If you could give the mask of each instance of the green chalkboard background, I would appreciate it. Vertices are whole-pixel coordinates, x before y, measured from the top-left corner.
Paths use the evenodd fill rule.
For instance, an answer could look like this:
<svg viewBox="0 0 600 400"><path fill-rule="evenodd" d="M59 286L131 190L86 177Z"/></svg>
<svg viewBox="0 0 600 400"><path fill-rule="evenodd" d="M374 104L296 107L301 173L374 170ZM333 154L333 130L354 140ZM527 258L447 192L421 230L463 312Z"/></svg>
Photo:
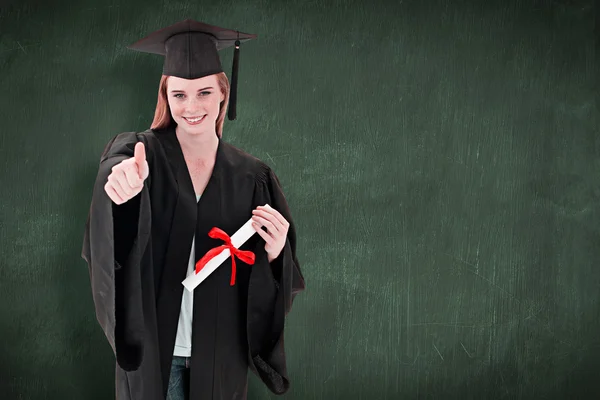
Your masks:
<svg viewBox="0 0 600 400"><path fill-rule="evenodd" d="M147 129L152 119L163 59L124 48L153 30L189 18L260 35L241 47L238 119L225 125L224 139L266 161L279 175L299 229L299 257L308 283L288 319L286 340L292 385L288 399L593 399L600 394L600 146L597 103L598 45L593 0L551 1L334 0L306 1L247 0L5 1L0 10L0 399L109 399L114 397L114 357L95 319L86 265L80 257L83 230L100 153L108 140L119 132ZM258 379L251 377L249 399L272 399ZM223 66L229 74L233 51L223 50Z"/></svg>

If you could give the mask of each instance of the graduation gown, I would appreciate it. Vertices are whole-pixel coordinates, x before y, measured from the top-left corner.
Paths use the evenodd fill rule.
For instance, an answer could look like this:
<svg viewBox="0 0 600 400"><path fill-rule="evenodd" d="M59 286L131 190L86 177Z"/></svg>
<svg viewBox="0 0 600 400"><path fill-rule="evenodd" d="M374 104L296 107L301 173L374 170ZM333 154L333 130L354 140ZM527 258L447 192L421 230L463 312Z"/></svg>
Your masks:
<svg viewBox="0 0 600 400"><path fill-rule="evenodd" d="M304 289L304 281L296 255L296 234L293 221L278 179L265 163L220 139L213 172L198 203L193 186L174 127L164 129L121 133L108 143L101 157L85 231L82 256L88 264L97 319L116 356L116 395L119 400L164 400L166 396L182 298L192 240L195 233L195 258L197 262L210 248L222 245L223 241L207 236L210 229L216 226L231 236L248 220L257 206L268 204L280 212L290 224L285 246L279 256L269 264L262 237L255 233L240 249L255 252L255 264L249 265L238 259L235 285L231 286L231 257L194 290L191 361L189 394L191 400L226 399L246 399L248 369L252 370L274 394L284 394L289 387L284 346L284 322L296 294ZM134 154L134 146L139 141L144 142L150 173L141 192L129 201L120 205L113 203L103 189L111 168Z"/></svg>

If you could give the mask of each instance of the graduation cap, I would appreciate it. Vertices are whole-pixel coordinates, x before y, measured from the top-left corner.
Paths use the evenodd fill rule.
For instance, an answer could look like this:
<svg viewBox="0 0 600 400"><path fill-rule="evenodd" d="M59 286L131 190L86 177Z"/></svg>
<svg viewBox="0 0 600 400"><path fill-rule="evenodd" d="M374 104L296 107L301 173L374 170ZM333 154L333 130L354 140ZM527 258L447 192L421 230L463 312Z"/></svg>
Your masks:
<svg viewBox="0 0 600 400"><path fill-rule="evenodd" d="M182 21L152 33L128 47L133 50L165 56L163 75L175 76L186 79L194 79L218 73L223 72L218 51L235 45L231 81L231 89L228 114L228 118L233 121L236 117L236 107L239 61L239 45L258 36L210 25L190 19Z"/></svg>

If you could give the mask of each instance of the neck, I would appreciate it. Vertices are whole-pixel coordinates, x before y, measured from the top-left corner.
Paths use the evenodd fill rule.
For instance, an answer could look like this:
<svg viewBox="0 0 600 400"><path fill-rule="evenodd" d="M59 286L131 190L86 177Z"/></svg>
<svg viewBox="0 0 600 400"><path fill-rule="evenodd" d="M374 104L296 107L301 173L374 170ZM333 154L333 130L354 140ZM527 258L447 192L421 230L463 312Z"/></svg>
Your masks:
<svg viewBox="0 0 600 400"><path fill-rule="evenodd" d="M178 126L177 125L175 132L183 152L187 156L199 160L207 160L214 158L218 145L219 139L215 132L208 132L196 135L191 135L187 133Z"/></svg>

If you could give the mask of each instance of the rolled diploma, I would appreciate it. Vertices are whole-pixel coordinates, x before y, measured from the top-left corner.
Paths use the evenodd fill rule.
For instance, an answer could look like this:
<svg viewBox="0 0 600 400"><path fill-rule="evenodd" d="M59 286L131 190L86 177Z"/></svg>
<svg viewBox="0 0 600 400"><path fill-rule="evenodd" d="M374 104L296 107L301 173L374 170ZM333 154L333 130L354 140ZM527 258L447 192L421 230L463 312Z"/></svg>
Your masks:
<svg viewBox="0 0 600 400"><path fill-rule="evenodd" d="M230 250L226 248L224 250L206 263L202 270L187 277L182 283L188 291L192 291L224 262L230 255ZM256 231L252 225L252 219L249 219L242 227L231 236L231 240L234 247L239 249L250 237L256 233Z"/></svg>

